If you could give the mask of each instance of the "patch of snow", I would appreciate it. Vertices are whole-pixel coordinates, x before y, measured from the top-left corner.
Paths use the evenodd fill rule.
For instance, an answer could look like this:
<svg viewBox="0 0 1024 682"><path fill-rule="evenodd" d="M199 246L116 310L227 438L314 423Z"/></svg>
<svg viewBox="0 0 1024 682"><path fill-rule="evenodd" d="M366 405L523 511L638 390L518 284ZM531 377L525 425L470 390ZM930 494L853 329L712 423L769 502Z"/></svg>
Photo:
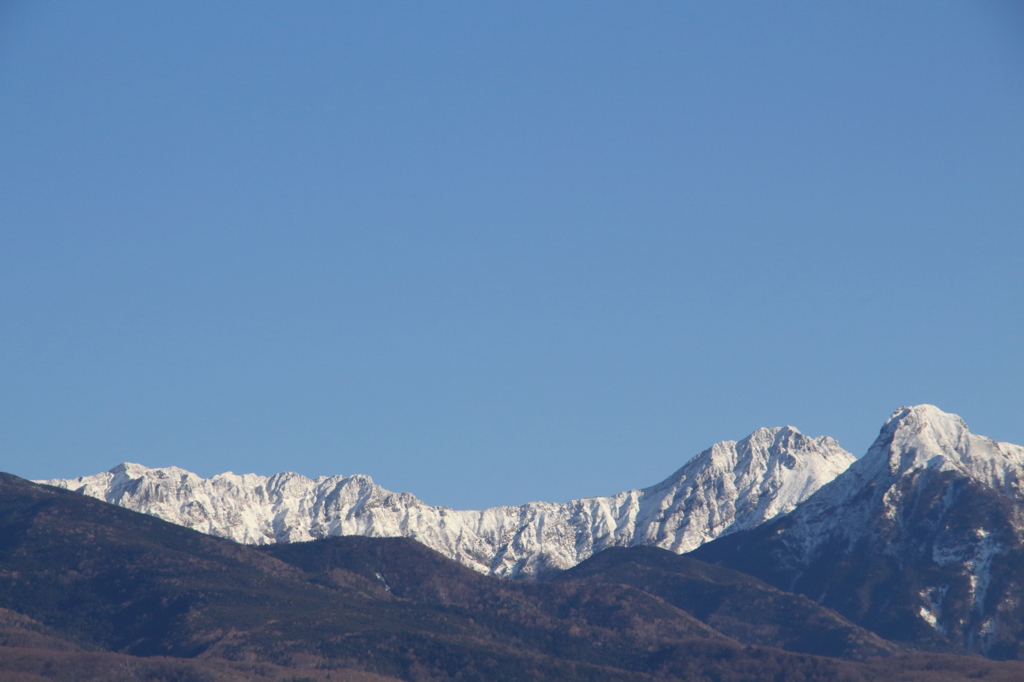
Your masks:
<svg viewBox="0 0 1024 682"><path fill-rule="evenodd" d="M919 615L934 628L939 629L938 620L934 613L927 608L928 607L922 605L919 610Z"/></svg>
<svg viewBox="0 0 1024 682"><path fill-rule="evenodd" d="M932 627L944 635L946 630L941 626L940 622L942 610L942 602L948 590L948 586L925 588L919 592L920 597L926 601L925 605L920 606L919 611L919 615L923 619Z"/></svg>

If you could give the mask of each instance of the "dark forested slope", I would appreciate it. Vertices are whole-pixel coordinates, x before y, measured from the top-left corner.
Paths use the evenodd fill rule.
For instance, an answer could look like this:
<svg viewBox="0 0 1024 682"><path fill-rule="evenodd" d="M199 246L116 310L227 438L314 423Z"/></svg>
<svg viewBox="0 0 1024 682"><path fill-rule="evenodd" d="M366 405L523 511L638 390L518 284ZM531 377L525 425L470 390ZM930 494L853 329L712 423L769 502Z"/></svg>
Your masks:
<svg viewBox="0 0 1024 682"><path fill-rule="evenodd" d="M0 645L0 667L5 679L32 679L51 670L50 679L103 679L118 665L135 671L135 678L156 680L273 679L282 670L296 670L295 679L370 679L377 674L405 680L748 680L913 680L922 670L948 669L945 679L1021 679L1024 667L978 660L894 657L866 664L748 645L724 634L667 599L623 582L621 573L601 579L596 573L550 583L520 584L476 575L412 541L345 538L259 550L202 534L76 494L0 474L0 603L7 633ZM85 671L73 678L59 672L77 669Z"/></svg>

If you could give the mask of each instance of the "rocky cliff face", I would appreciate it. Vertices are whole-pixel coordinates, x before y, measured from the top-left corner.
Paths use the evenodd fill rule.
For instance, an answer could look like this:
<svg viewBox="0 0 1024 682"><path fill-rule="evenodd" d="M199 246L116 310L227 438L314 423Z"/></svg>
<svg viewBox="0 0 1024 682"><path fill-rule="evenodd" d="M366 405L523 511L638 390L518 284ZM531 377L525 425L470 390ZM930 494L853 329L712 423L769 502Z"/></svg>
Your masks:
<svg viewBox="0 0 1024 682"><path fill-rule="evenodd" d="M886 637L938 649L961 648L997 658L1018 658L1024 631L1020 606L1024 599L1024 448L972 434L961 418L929 405L901 408L890 417L867 454L789 514L753 530L718 540L695 551L694 556L752 573L780 587L802 593Z"/></svg>
<svg viewBox="0 0 1024 682"><path fill-rule="evenodd" d="M855 460L830 437L810 438L791 427L759 429L744 440L721 442L697 456L663 482L649 488L558 504L539 502L474 511L459 511L427 505L409 493L394 493L375 485L367 475L308 478L290 472L268 477L227 473L205 479L177 467L153 469L127 463L93 476L40 482L71 490L214 535L249 544L302 541L333 536L410 537L480 572L508 577L534 577L550 570L568 568L609 546L652 545L683 553L722 535L754 527L789 511L847 468Z"/></svg>

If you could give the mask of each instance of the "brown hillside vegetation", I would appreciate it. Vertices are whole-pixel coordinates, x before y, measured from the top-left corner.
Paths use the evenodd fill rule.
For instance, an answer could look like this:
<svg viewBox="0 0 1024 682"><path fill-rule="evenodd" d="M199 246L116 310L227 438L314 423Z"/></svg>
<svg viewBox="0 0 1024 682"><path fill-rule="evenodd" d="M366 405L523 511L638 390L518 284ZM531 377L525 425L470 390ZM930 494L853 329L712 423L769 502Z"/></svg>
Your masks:
<svg viewBox="0 0 1024 682"><path fill-rule="evenodd" d="M587 579L525 584L478 576L412 541L342 538L259 550L205 535L79 495L0 474L0 605L1 669L4 680L102 680L133 679L175 682L226 680L351 680L554 681L814 682L896 680L1024 679L1021 664L912 654L858 662L743 643L656 594L591 573Z"/></svg>

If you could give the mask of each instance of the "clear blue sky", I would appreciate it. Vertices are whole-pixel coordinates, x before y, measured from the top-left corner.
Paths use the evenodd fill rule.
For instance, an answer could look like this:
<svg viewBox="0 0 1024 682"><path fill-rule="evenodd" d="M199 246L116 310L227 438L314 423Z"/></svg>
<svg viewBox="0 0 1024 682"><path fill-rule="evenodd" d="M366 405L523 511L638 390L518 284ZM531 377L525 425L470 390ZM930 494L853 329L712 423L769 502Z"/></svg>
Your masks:
<svg viewBox="0 0 1024 682"><path fill-rule="evenodd" d="M0 3L0 469L31 478L84 476L126 460L214 473L369 474L389 489L413 492L428 502L464 508L605 494L656 483L714 441L741 438L759 426L791 424L811 435L831 434L859 457L893 408L926 401L962 415L977 433L1024 444L1024 9L1010 2L270 3L7 2Z"/></svg>

